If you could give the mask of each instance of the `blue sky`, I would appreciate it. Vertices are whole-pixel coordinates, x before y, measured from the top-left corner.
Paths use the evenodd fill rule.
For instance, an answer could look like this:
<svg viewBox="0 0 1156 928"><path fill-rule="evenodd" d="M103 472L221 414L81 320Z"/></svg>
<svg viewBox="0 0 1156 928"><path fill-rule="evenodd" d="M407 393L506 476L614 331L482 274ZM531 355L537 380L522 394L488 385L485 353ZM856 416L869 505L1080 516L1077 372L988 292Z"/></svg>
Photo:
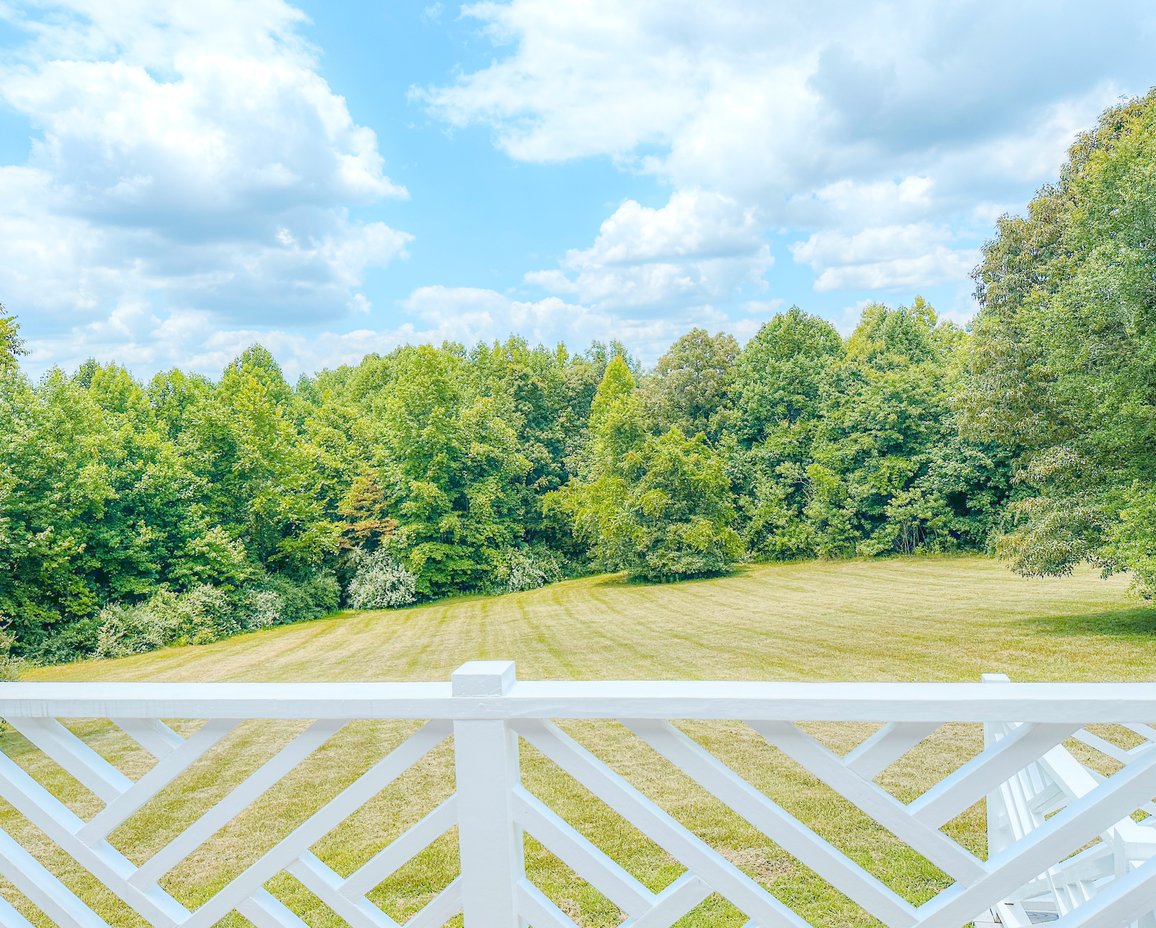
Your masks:
<svg viewBox="0 0 1156 928"><path fill-rule="evenodd" d="M648 363L691 326L730 331L744 341L778 309L796 303L849 331L865 301L909 302L917 292L961 324L973 313L968 275L1000 212L1021 210L1038 184L1054 179L1069 143L1105 106L1156 83L1156 9L1145 3L785 3L573 2L530 0L475 5L102 0L29 4L0 1L0 302L19 317L33 352L25 365L31 373L93 357L123 362L142 377L175 364L213 374L254 340L268 345L292 376L408 342L502 338L512 332L579 350L593 339L621 338Z"/></svg>

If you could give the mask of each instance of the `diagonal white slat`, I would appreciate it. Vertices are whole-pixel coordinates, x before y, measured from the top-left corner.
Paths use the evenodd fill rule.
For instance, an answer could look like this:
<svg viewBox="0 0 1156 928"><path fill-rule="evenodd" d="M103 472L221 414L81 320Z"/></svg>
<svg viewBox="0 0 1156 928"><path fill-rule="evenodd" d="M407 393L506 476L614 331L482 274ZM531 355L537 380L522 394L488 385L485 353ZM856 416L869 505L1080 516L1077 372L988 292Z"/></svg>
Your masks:
<svg viewBox="0 0 1156 928"><path fill-rule="evenodd" d="M181 923L188 915L188 910L157 886L144 891L130 885L126 879L135 868L131 862L105 841L91 847L76 836L84 824L76 815L6 755L0 752L0 795L19 812L122 900L157 928L170 928Z"/></svg>
<svg viewBox="0 0 1156 928"><path fill-rule="evenodd" d="M262 889L255 892L252 897L243 901L237 906L237 910L258 928L311 928L299 916L266 890Z"/></svg>
<svg viewBox="0 0 1156 928"><path fill-rule="evenodd" d="M341 892L341 878L331 869L310 852L306 851L287 868L301 883L353 928L399 928L397 922L363 896L353 899Z"/></svg>
<svg viewBox="0 0 1156 928"><path fill-rule="evenodd" d="M1149 741L1156 741L1156 728L1142 723L1125 723L1124 727L1140 735Z"/></svg>
<svg viewBox="0 0 1156 928"><path fill-rule="evenodd" d="M463 911L461 877L458 876L444 889L439 893L405 923L405 928L441 928L452 918Z"/></svg>
<svg viewBox="0 0 1156 928"><path fill-rule="evenodd" d="M891 928L909 928L916 920L916 911L912 905L759 791L686 735L668 722L646 720L621 720L623 724L645 741L650 746L789 853Z"/></svg>
<svg viewBox="0 0 1156 928"><path fill-rule="evenodd" d="M515 821L574 871L623 911L636 918L651 909L655 902L655 896L640 882L611 859L552 810L522 787L514 787L512 801Z"/></svg>
<svg viewBox="0 0 1156 928"><path fill-rule="evenodd" d="M115 719L114 723L157 760L161 760L183 743L184 739L158 718L144 718L140 719Z"/></svg>
<svg viewBox="0 0 1156 928"><path fill-rule="evenodd" d="M0 873L7 879L30 901L61 928L108 928L107 923L94 912L5 831L0 828ZM9 920L8 924L20 924ZM6 924L1 917L0 924Z"/></svg>
<svg viewBox="0 0 1156 928"><path fill-rule="evenodd" d="M35 928L7 899L0 897L0 928Z"/></svg>
<svg viewBox="0 0 1156 928"><path fill-rule="evenodd" d="M941 725L937 722L893 722L887 724L842 758L844 765L866 779L872 779L936 731Z"/></svg>
<svg viewBox="0 0 1156 928"><path fill-rule="evenodd" d="M913 849L957 880L968 883L978 880L985 872L980 861L941 832L912 818L905 806L876 784L847 769L840 758L819 742L790 722L747 721L748 725L823 782L906 843Z"/></svg>
<svg viewBox="0 0 1156 928"><path fill-rule="evenodd" d="M907 806L909 814L921 823L937 828L954 818L1024 767L1077 731L1081 725L1060 723L1052 724L1039 723L1021 726L1012 733L996 742L946 777Z"/></svg>
<svg viewBox="0 0 1156 928"><path fill-rule="evenodd" d="M158 763L127 790L111 802L79 830L78 836L81 841L91 845L103 839L150 800L240 724L240 719L210 719L195 733Z"/></svg>
<svg viewBox="0 0 1156 928"><path fill-rule="evenodd" d="M1122 763L1126 764L1133 760L1134 756L1124 749L1102 737L1083 729L1073 735L1074 739Z"/></svg>
<svg viewBox="0 0 1156 928"><path fill-rule="evenodd" d="M327 803L196 910L184 923L185 928L209 928L256 891L271 877L297 859L309 848L446 738L452 731L451 723L435 719L426 723Z"/></svg>
<svg viewBox="0 0 1156 928"><path fill-rule="evenodd" d="M349 898L364 896L457 823L457 805L456 796L450 796L429 813L353 872L340 886L340 891Z"/></svg>
<svg viewBox="0 0 1156 928"><path fill-rule="evenodd" d="M535 928L577 928L574 922L534 884L525 877L518 882L518 915Z"/></svg>
<svg viewBox="0 0 1156 928"><path fill-rule="evenodd" d="M1127 925L1156 908L1156 858L1151 858L1131 872L1116 879L1055 923L1055 928L1116 928Z"/></svg>
<svg viewBox="0 0 1156 928"><path fill-rule="evenodd" d="M713 891L706 883L692 873L685 873L658 894L651 909L638 918L624 922L621 928L669 928L704 901Z"/></svg>
<svg viewBox="0 0 1156 928"><path fill-rule="evenodd" d="M954 885L918 908L922 928L954 928L970 919L976 912L993 906L1044 871L1058 859L1062 859L1098 835L1107 821L1118 821L1156 792L1156 751L1150 753L1125 767L1082 797L1076 800L986 862L984 877L970 886Z"/></svg>
<svg viewBox="0 0 1156 928"><path fill-rule="evenodd" d="M341 720L318 720L309 726L273 757L255 771L225 797L143 864L130 878L130 883L137 886L145 886L156 881L222 828L342 728L346 723Z"/></svg>
<svg viewBox="0 0 1156 928"><path fill-rule="evenodd" d="M54 718L13 718L6 720L20 733L98 797L107 803L113 801L133 785L131 780L97 753Z"/></svg>
<svg viewBox="0 0 1156 928"><path fill-rule="evenodd" d="M766 890L613 772L601 761L551 723L538 720L513 722L514 729L535 747L669 853L728 899L763 928L810 928L806 922Z"/></svg>

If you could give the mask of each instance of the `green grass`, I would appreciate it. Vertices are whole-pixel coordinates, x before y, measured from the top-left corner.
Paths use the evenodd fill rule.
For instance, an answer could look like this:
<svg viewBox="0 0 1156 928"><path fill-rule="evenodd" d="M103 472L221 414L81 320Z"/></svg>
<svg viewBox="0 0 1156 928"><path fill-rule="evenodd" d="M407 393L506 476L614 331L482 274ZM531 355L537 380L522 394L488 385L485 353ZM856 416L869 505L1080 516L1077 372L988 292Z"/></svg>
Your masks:
<svg viewBox="0 0 1156 928"><path fill-rule="evenodd" d="M1023 581L988 559L946 558L760 566L727 578L661 586L632 585L617 577L595 577L502 597L467 597L404 610L354 614L131 658L38 669L28 680L444 680L464 660L511 658L522 679L626 679L975 680L985 671L1004 671L1017 680L1135 680L1156 678L1156 612L1127 598L1125 581L1103 581L1087 570L1063 579ZM836 926L874 923L864 912L731 813L614 723L566 723L562 726L681 821L813 923ZM209 896L413 729L411 723L354 723L167 877L165 887L191 907ZM870 871L914 902L924 901L948 882L944 876L737 722L682 726L730 766ZM284 744L303 724L248 722L110 838L130 859L143 861ZM452 791L452 758L445 744L313 849L340 872L348 873ZM527 786L655 891L682 872L678 865L525 744L522 769ZM979 727L959 725L942 730L881 776L879 782L906 802L972 755L980 745ZM415 911L457 873L456 844L452 832L378 888L372 897L399 921ZM532 840L527 841L527 869L533 879L580 925L611 926L622 918L616 909ZM63 854L7 806L0 805L0 822L115 926L144 923L68 864ZM0 745L83 817L93 814L100 803L11 731ZM108 722L81 721L71 727L134 778L152 762ZM290 876L281 875L267 885L316 928L342 924ZM975 853L984 856L982 803L944 827ZM847 751L874 729L863 725L813 724L808 729L838 751ZM688 925L742 925L742 915L714 896L682 923ZM188 733L196 723L176 723Z"/></svg>

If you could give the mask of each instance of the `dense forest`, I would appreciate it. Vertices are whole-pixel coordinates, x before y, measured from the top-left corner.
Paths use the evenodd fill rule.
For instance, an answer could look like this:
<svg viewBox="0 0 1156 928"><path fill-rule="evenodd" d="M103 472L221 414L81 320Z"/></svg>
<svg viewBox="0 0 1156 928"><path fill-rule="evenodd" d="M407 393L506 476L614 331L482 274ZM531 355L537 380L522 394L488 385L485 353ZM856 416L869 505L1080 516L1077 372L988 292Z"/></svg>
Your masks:
<svg viewBox="0 0 1156 928"><path fill-rule="evenodd" d="M1060 574L1083 562L1130 574L1141 596L1156 592L1156 93L1111 109L1073 147L1057 183L1039 190L1025 217L1003 217L975 272L980 312L967 332L941 320L921 298L906 306L869 305L849 338L795 306L769 320L744 348L732 336L693 329L646 371L617 342L577 352L531 346L515 336L504 343L407 347L288 384L272 355L254 345L214 380L173 369L142 384L121 366L90 361L71 374L55 368L35 383L19 370L22 345L14 318L0 320L0 615L12 654L44 662L125 654L323 615L340 607L382 608L470 591L511 592L594 570L614 570L649 582L725 573L744 561L967 550L999 553L1025 575Z"/></svg>

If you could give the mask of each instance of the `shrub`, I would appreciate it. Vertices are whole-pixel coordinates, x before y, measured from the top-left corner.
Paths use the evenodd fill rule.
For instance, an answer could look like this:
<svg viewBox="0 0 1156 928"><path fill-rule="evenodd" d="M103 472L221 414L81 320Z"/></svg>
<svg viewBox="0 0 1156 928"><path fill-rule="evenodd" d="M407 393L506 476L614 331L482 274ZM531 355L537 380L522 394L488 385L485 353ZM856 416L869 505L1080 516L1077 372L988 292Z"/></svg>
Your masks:
<svg viewBox="0 0 1156 928"><path fill-rule="evenodd" d="M110 604L99 612L100 627L94 653L97 657L114 657L146 652L170 645L202 644L212 642L245 630L239 618L240 611L223 590L206 585L198 585L179 595L163 589L147 601L136 605Z"/></svg>
<svg viewBox="0 0 1156 928"><path fill-rule="evenodd" d="M563 572L556 559L547 552L524 549L509 549L501 555L495 573L497 583L491 584L493 592L509 593L538 588L561 579Z"/></svg>
<svg viewBox="0 0 1156 928"><path fill-rule="evenodd" d="M287 576L276 574L266 577L264 588L279 595L282 600L280 620L275 624L286 624L313 620L335 612L339 605L340 588L334 576L328 573L320 573L301 581L295 581Z"/></svg>
<svg viewBox="0 0 1156 928"><path fill-rule="evenodd" d="M11 652L12 648L15 643L15 635L6 630L0 630L0 682L8 682L18 680L26 665L25 660L19 657L13 656Z"/></svg>
<svg viewBox="0 0 1156 928"><path fill-rule="evenodd" d="M383 609L409 604L416 598L416 580L413 574L397 562L388 550L381 548L370 554L359 553L357 570L347 588L347 599L352 607L358 609Z"/></svg>
<svg viewBox="0 0 1156 928"><path fill-rule="evenodd" d="M249 591L247 597L250 610L246 627L252 629L266 628L282 624L285 611L285 597L280 593L274 590L261 589Z"/></svg>

